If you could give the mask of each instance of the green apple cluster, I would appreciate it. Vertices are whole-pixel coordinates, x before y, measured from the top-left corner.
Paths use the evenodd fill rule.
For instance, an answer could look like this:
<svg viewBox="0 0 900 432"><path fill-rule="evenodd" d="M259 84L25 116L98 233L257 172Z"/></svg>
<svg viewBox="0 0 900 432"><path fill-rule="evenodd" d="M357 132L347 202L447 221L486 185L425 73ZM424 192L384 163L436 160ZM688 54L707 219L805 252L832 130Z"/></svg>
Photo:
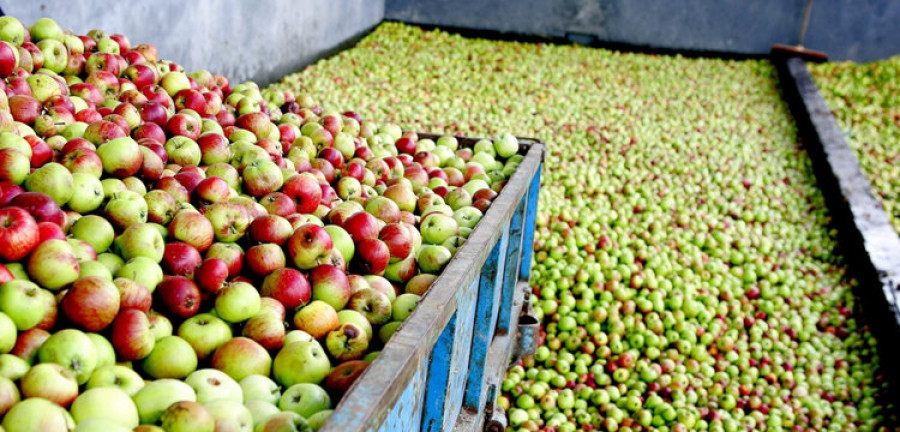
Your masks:
<svg viewBox="0 0 900 432"><path fill-rule="evenodd" d="M850 146L855 152L862 168L892 221L896 230L900 233L900 168L898 164L900 152L900 56L864 64L848 62L833 62L808 65L818 87L843 131Z"/></svg>
<svg viewBox="0 0 900 432"><path fill-rule="evenodd" d="M45 17L26 27L14 17L0 17L0 423L6 432L43 431L308 431L320 429L342 397L409 316L471 233L523 159L517 138L505 132L467 147L450 135L428 140L390 123L373 123L355 112L326 108L307 93L261 89L253 82L234 84L205 70L188 72L176 63L160 59L152 44L131 45L126 36L93 29L84 36L65 31Z"/></svg>
<svg viewBox="0 0 900 432"><path fill-rule="evenodd" d="M543 340L536 354L509 370L498 403L507 411L510 431L618 431L883 430L894 422L893 407L886 404L875 341L852 291L857 284L847 273L824 203L788 109L779 95L776 70L767 62L634 54L570 46L478 40L386 22L351 49L283 80L269 89L316 93L330 106L362 107L366 113L409 129L485 137L509 130L548 142L535 236L531 299L543 323ZM867 95L876 78L858 91Z"/></svg>

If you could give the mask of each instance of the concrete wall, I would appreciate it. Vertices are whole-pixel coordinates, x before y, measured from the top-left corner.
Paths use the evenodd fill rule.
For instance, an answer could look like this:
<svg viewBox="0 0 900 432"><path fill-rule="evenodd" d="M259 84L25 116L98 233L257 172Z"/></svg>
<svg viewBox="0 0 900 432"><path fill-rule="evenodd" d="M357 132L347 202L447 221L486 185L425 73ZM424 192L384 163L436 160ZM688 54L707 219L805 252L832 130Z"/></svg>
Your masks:
<svg viewBox="0 0 900 432"><path fill-rule="evenodd" d="M568 31L595 35L600 41L661 48L732 52L746 54L767 54L773 43L796 44L806 1L798 0L567 0L386 0L386 18L414 23L558 37L564 37ZM805 43L808 48L826 51L832 59L872 60L900 54L900 33L896 30L900 19L900 2L893 0L821 0L814 3Z"/></svg>
<svg viewBox="0 0 900 432"><path fill-rule="evenodd" d="M15 16L27 25L44 16L55 19L62 28L82 34L95 28L128 36L133 45L144 42L155 44L162 58L178 62L188 70L205 69L224 75L234 82L252 79L264 85L297 70L380 23L384 15L384 0L156 0L151 1L81 0L0 0L0 6L7 15Z"/></svg>

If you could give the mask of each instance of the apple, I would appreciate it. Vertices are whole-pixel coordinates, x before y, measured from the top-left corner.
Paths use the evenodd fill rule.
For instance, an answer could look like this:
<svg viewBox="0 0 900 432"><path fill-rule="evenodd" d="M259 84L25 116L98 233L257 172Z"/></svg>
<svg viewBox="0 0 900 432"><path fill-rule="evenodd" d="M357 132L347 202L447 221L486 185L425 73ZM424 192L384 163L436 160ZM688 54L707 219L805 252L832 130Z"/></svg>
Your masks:
<svg viewBox="0 0 900 432"><path fill-rule="evenodd" d="M88 276L76 280L68 290L60 303L61 309L72 322L89 331L98 331L102 330L112 323L119 311L120 303L120 294L116 285L112 282L96 276Z"/></svg>
<svg viewBox="0 0 900 432"><path fill-rule="evenodd" d="M191 277L202 262L202 257L195 247L183 242L170 242L165 244L163 258L161 264L164 271L168 274Z"/></svg>
<svg viewBox="0 0 900 432"><path fill-rule="evenodd" d="M51 335L44 343L39 350L38 357L41 363L56 363L66 368L74 374L79 385L87 382L96 365L97 358L93 342L88 336L79 330L71 329L63 329Z"/></svg>
<svg viewBox="0 0 900 432"><path fill-rule="evenodd" d="M193 281L184 276L171 276L163 279L156 288L154 295L159 299L161 305L170 313L175 316L182 318L188 318L197 314L201 302L199 289Z"/></svg>
<svg viewBox="0 0 900 432"><path fill-rule="evenodd" d="M294 316L293 321L295 327L307 333L314 338L317 339L324 337L331 331L338 327L340 324L337 312L333 306L321 300L315 300L298 310Z"/></svg>
<svg viewBox="0 0 900 432"><path fill-rule="evenodd" d="M20 393L15 383L11 380L4 377L0 377L0 415L4 415L15 405L21 400Z"/></svg>
<svg viewBox="0 0 900 432"><path fill-rule="evenodd" d="M209 313L202 313L186 319L178 328L177 335L187 341L193 348L197 356L198 360L204 360L211 356L216 349L232 338L232 332L230 327L226 322L214 315Z"/></svg>
<svg viewBox="0 0 900 432"><path fill-rule="evenodd" d="M20 357L10 354L0 354L0 376L15 381L21 379L30 368L31 364Z"/></svg>
<svg viewBox="0 0 900 432"><path fill-rule="evenodd" d="M142 368L146 374L155 379L170 378L183 379L196 370L198 364L198 360L196 354L190 344L179 336L166 336L156 341L155 345L149 355L143 359Z"/></svg>
<svg viewBox="0 0 900 432"><path fill-rule="evenodd" d="M447 248L439 245L423 245L420 249L417 255L417 261L422 272L429 273L438 273L448 263L453 256Z"/></svg>
<svg viewBox="0 0 900 432"><path fill-rule="evenodd" d="M245 256L248 266L252 272L258 275L264 276L280 268L284 268L286 261L283 250L279 245L272 243L264 243L252 247L248 249Z"/></svg>
<svg viewBox="0 0 900 432"><path fill-rule="evenodd" d="M67 242L62 240L52 239L36 246L28 259L26 268L31 279L47 289L57 290L75 281L78 277L79 265L72 246Z"/></svg>
<svg viewBox="0 0 900 432"><path fill-rule="evenodd" d="M412 187L405 184L399 183L390 186L384 191L383 196L388 198L395 202L402 211L414 212L416 206L417 196L413 191Z"/></svg>
<svg viewBox="0 0 900 432"><path fill-rule="evenodd" d="M148 314L148 318L150 323L150 329L156 341L158 341L164 337L173 335L174 327L168 317L152 309Z"/></svg>
<svg viewBox="0 0 900 432"><path fill-rule="evenodd" d="M37 351L50 335L48 331L39 328L33 327L18 334L18 337L13 339L14 346L9 350L5 350L7 343L4 344L4 350L27 361L30 364L37 354ZM7 333L8 321L12 322L8 315L4 314L3 322L4 332ZM13 327L15 329L15 323L12 323ZM5 338L5 342L8 342L8 338Z"/></svg>
<svg viewBox="0 0 900 432"><path fill-rule="evenodd" d="M160 416L159 423L164 430L170 432L212 432L216 430L216 421L206 408L200 403L192 401L178 401L169 406Z"/></svg>
<svg viewBox="0 0 900 432"><path fill-rule="evenodd" d="M37 431L68 431L74 429L74 423L64 408L46 399L37 397L23 400L12 407L5 415L2 425L5 431L12 432Z"/></svg>
<svg viewBox="0 0 900 432"><path fill-rule="evenodd" d="M130 226L116 239L114 243L123 259L128 260L139 256L146 257L158 263L162 261L166 250L166 246L162 234L152 224L146 223L137 223Z"/></svg>
<svg viewBox="0 0 900 432"><path fill-rule="evenodd" d="M138 411L141 424L156 424L168 407L177 402L184 401L196 402L196 395L193 389L187 384L182 381L175 379L158 379L148 383L132 397Z"/></svg>
<svg viewBox="0 0 900 432"><path fill-rule="evenodd" d="M62 94L62 87L58 81L53 76L42 74L35 74L24 78L31 91L31 95L40 102L43 103L51 98ZM62 63L63 69L65 66L65 60Z"/></svg>
<svg viewBox="0 0 900 432"><path fill-rule="evenodd" d="M165 149L169 157L168 162L184 166L197 165L202 161L202 153L198 144L190 136L176 135L165 142ZM197 125L196 131L199 132L199 125ZM171 124L172 120L168 122Z"/></svg>
<svg viewBox="0 0 900 432"><path fill-rule="evenodd" d="M302 415L289 411L284 411L273 414L257 425L255 430L259 432L299 431L313 430L309 422Z"/></svg>
<svg viewBox="0 0 900 432"><path fill-rule="evenodd" d="M331 368L327 355L320 345L314 341L297 341L285 345L276 356L273 365L274 378L280 385L288 387L300 383L309 383L318 384L327 376Z"/></svg>
<svg viewBox="0 0 900 432"><path fill-rule="evenodd" d="M308 214L314 211L322 199L322 190L314 176L308 173L303 173L289 177L285 180L281 191L293 199L298 213Z"/></svg>
<svg viewBox="0 0 900 432"><path fill-rule="evenodd" d="M156 189L148 192L143 196L148 208L148 213L147 220L150 222L168 226L176 214L177 208L177 204L174 198L168 193L162 190ZM210 228L210 243L212 238L211 227Z"/></svg>
<svg viewBox="0 0 900 432"><path fill-rule="evenodd" d="M90 378L86 384L87 389L107 387L117 388L130 396L134 396L145 384L143 379L139 374L129 367L118 365L108 365L95 369Z"/></svg>
<svg viewBox="0 0 900 432"><path fill-rule="evenodd" d="M333 248L333 243L331 238L327 231L322 227L312 224L305 224L296 229L288 241L287 246L288 255L297 268L304 270L308 270L328 261Z"/></svg>
<svg viewBox="0 0 900 432"><path fill-rule="evenodd" d="M194 281L203 292L208 293L215 293L223 287L228 276L228 267L223 260L216 258L206 258L194 272Z"/></svg>
<svg viewBox="0 0 900 432"><path fill-rule="evenodd" d="M283 345L286 329L282 318L272 313L260 313L246 321L242 330L242 336L252 339L268 350L274 350L279 348Z"/></svg>
<svg viewBox="0 0 900 432"><path fill-rule="evenodd" d="M67 408L78 395L78 384L74 374L69 370L55 363L41 363L30 368L22 378L20 385L23 397L28 398L34 397L46 399Z"/></svg>
<svg viewBox="0 0 900 432"><path fill-rule="evenodd" d="M120 277L112 280L118 291L120 300L120 310L132 308L148 312L151 306L152 300L152 296L149 289L130 279ZM81 263L83 268L88 263Z"/></svg>
<svg viewBox="0 0 900 432"><path fill-rule="evenodd" d="M73 403L70 410L73 418L79 425L89 419L100 419L109 420L127 428L136 428L140 422L138 410L130 395L117 387L98 387L89 389L77 397Z"/></svg>
<svg viewBox="0 0 900 432"><path fill-rule="evenodd" d="M281 393L277 384L268 377L261 375L250 375L240 380L240 386L243 397L243 402L247 403L254 400L259 400L274 404L279 400Z"/></svg>
<svg viewBox="0 0 900 432"><path fill-rule="evenodd" d="M114 193L105 206L104 211L107 218L117 229L124 230L132 225L147 222L148 206L142 195L129 190L123 190Z"/></svg>
<svg viewBox="0 0 900 432"><path fill-rule="evenodd" d="M346 273L337 267L332 265L324 264L317 267L310 272L309 276L312 289L312 298L316 300L321 300L329 304L336 310L340 310L346 305L349 300L351 293L350 285Z"/></svg>
<svg viewBox="0 0 900 432"><path fill-rule="evenodd" d="M216 242L218 243L213 243L207 251L205 258L217 258L222 260L227 265L229 273L229 277L234 277L238 275L241 270L243 265L244 254L239 245L231 243Z"/></svg>
<svg viewBox="0 0 900 432"><path fill-rule="evenodd" d="M16 46L20 46L25 40L26 30L23 24L17 19L11 16L0 17L0 40L2 40Z"/></svg>
<svg viewBox="0 0 900 432"><path fill-rule="evenodd" d="M243 237L249 226L252 220L248 211L242 205L232 202L218 202L209 206L206 211L205 216L212 224L216 240L224 242L231 242L236 241Z"/></svg>
<svg viewBox="0 0 900 432"><path fill-rule="evenodd" d="M151 352L155 344L155 339L151 331L149 318L145 312L137 309L126 309L119 313L113 322L110 339L120 359L127 361L144 359Z"/></svg>
<svg viewBox="0 0 900 432"><path fill-rule="evenodd" d="M382 326L377 333L382 344L386 344L392 336L399 328L404 322L398 321L392 321Z"/></svg>
<svg viewBox="0 0 900 432"><path fill-rule="evenodd" d="M261 197L269 193L279 190L283 185L283 178L281 171L275 163L270 160L262 159L251 162L246 167L242 173L245 191L254 197Z"/></svg>
<svg viewBox="0 0 900 432"><path fill-rule="evenodd" d="M280 246L290 238L293 233L293 229L289 221L283 217L278 215L271 214L255 218L252 222L249 229L250 236L253 241L264 243L273 243Z"/></svg>
<svg viewBox="0 0 900 432"><path fill-rule="evenodd" d="M0 250L0 260L5 261L19 261L29 254L38 244L39 240L38 224L32 216L25 209L18 207L6 207L0 209L0 244L4 245Z"/></svg>
<svg viewBox="0 0 900 432"><path fill-rule="evenodd" d="M325 379L322 384L325 390L337 398L343 397L342 396L362 374L367 369L369 362L362 360L352 360L341 363L334 368Z"/></svg>
<svg viewBox="0 0 900 432"><path fill-rule="evenodd" d="M260 290L261 295L274 298L284 305L285 309L294 309L308 303L311 297L311 287L305 276L300 272L294 269L288 268L284 268L273 271L264 280Z"/></svg>
<svg viewBox="0 0 900 432"><path fill-rule="evenodd" d="M26 179L30 172L31 162L29 156L13 148L0 149L0 180L9 181L17 185L22 184Z"/></svg>
<svg viewBox="0 0 900 432"><path fill-rule="evenodd" d="M359 359L365 354L368 347L369 341L365 331L354 324L349 322L341 324L337 329L330 331L326 338L326 346L329 353L332 357L340 362Z"/></svg>
<svg viewBox="0 0 900 432"><path fill-rule="evenodd" d="M185 210L181 210L176 213L168 227L170 237L177 240L184 242L192 246L201 252L206 251L212 244L215 234L213 226L209 219L199 213Z"/></svg>
<svg viewBox="0 0 900 432"><path fill-rule="evenodd" d="M210 414L215 419L215 430L222 431L244 431L249 432L253 430L253 418L250 412L241 402L227 399L217 399L206 403L205 405Z"/></svg>
<svg viewBox="0 0 900 432"><path fill-rule="evenodd" d="M251 375L262 375L269 376L273 363L269 353L258 343L248 338L242 337L236 337L222 344L214 353L211 364L216 369L223 371L236 381L240 381Z"/></svg>
<svg viewBox="0 0 900 432"><path fill-rule="evenodd" d="M426 273L423 273L415 276L406 283L405 292L422 296L425 294L437 278L438 276Z"/></svg>
<svg viewBox="0 0 900 432"><path fill-rule="evenodd" d="M232 194L232 190L228 183L222 178L215 176L210 176L199 182L192 192L193 200L194 204L200 207L217 202L228 200Z"/></svg>
<svg viewBox="0 0 900 432"><path fill-rule="evenodd" d="M243 402L243 394L242 387L233 379L222 371L215 369L206 368L197 370L193 372L185 379L185 383L191 386L195 391L198 403L205 404L214 400L223 399L238 402Z"/></svg>
<svg viewBox="0 0 900 432"><path fill-rule="evenodd" d="M383 274L390 261L390 252L388 247L385 242L376 238L367 238L359 242L357 246L358 250L352 263L359 273L379 275Z"/></svg>
<svg viewBox="0 0 900 432"><path fill-rule="evenodd" d="M367 288L356 292L351 297L348 304L348 308L361 314L373 325L377 326L384 324L391 320L392 308L391 300L387 295L372 288Z"/></svg>
<svg viewBox="0 0 900 432"><path fill-rule="evenodd" d="M114 274L115 277L122 277L130 279L148 288L151 293L155 290L157 286L163 279L163 272L159 264L146 257L136 257L123 264Z"/></svg>
<svg viewBox="0 0 900 432"><path fill-rule="evenodd" d="M100 144L96 151L103 164L104 172L116 178L124 178L134 175L141 169L143 161L143 154L135 140L126 136L112 139L102 144Z"/></svg>
<svg viewBox="0 0 900 432"><path fill-rule="evenodd" d="M340 324L349 323L356 325L359 328L363 330L366 336L370 341L373 334L373 329L371 324L365 316L355 310L345 309L337 313L338 319Z"/></svg>
<svg viewBox="0 0 900 432"><path fill-rule="evenodd" d="M327 393L323 388L316 384L308 383L297 383L287 388L283 393L279 401L278 406L282 411L293 412L307 418L320 411L331 409L331 400Z"/></svg>
<svg viewBox="0 0 900 432"><path fill-rule="evenodd" d="M285 217L290 215L296 213L296 206L293 200L286 194L279 192L272 192L259 199L259 203L265 208L270 215L277 215Z"/></svg>
<svg viewBox="0 0 900 432"><path fill-rule="evenodd" d="M24 187L26 191L46 194L52 198L61 206L67 203L74 193L73 184L73 180L71 172L59 163L51 162L39 168L28 176L24 182Z"/></svg>
<svg viewBox="0 0 900 432"><path fill-rule="evenodd" d="M358 243L365 239L372 239L377 238L380 228L379 221L371 214L364 212L359 212L352 215L345 220L341 226L349 233L355 243Z"/></svg>

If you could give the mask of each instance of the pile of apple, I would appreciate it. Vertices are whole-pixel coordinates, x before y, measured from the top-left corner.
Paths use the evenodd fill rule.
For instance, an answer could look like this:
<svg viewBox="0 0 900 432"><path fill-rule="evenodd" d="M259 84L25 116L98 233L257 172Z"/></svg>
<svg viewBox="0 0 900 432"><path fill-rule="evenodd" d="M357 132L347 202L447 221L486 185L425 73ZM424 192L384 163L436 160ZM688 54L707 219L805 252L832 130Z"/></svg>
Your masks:
<svg viewBox="0 0 900 432"><path fill-rule="evenodd" d="M833 62L808 65L817 85L844 133L850 146L855 152L862 168L884 206L896 230L900 233L900 168L897 163L900 155L900 55L888 59L862 64L847 62Z"/></svg>
<svg viewBox="0 0 900 432"><path fill-rule="evenodd" d="M65 32L51 19L40 19L28 28L12 17L0 17L0 234L0 415L5 431L153 431L274 431L318 429L339 399L407 317L469 234L521 160L517 139L507 133L462 149L455 138L422 139L391 124L376 125L353 113L323 109L309 96L259 88L251 82L230 86L226 78L203 71L185 73L178 64L160 59L151 44L132 46L126 37L94 30L83 36Z"/></svg>
<svg viewBox="0 0 900 432"><path fill-rule="evenodd" d="M386 22L357 45L271 87L298 93L315 91L328 106L365 107L372 116L412 129L485 137L507 129L548 142L536 227L531 281L535 311L542 316L544 340L536 355L509 370L498 403L506 409L511 431L791 431L894 430L897 410L884 397L889 389L880 374L875 341L858 304L824 203L789 111L779 94L776 70L767 62L634 54L570 46L478 40Z"/></svg>

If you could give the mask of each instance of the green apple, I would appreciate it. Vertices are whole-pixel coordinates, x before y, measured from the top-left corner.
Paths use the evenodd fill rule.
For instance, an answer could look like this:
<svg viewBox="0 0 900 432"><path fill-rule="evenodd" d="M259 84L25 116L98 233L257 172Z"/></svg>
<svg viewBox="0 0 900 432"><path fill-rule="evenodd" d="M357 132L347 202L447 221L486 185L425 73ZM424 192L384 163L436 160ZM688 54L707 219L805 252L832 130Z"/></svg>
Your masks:
<svg viewBox="0 0 900 432"><path fill-rule="evenodd" d="M13 322L17 329L23 331L31 328L40 323L47 311L48 306L41 292L41 288L34 283L27 280L13 279L0 286L0 310Z"/></svg>
<svg viewBox="0 0 900 432"><path fill-rule="evenodd" d="M115 192L111 197L104 208L104 211L107 218L117 229L123 230L136 223L142 223L147 222L148 214L148 206L142 195L126 189L121 191Z"/></svg>
<svg viewBox="0 0 900 432"><path fill-rule="evenodd" d="M38 192L46 194L52 198L61 206L65 205L72 197L74 193L74 183L73 176L69 170L59 163L51 162L39 168L29 175L24 184L26 190L30 192Z"/></svg>
<svg viewBox="0 0 900 432"><path fill-rule="evenodd" d="M139 256L130 260L120 267L115 273L115 277L124 277L132 280L146 287L153 293L156 287L163 279L163 271L159 264L151 259L143 256Z"/></svg>
<svg viewBox="0 0 900 432"><path fill-rule="evenodd" d="M95 369L90 378L86 384L86 388L90 389L101 387L115 387L123 391L130 396L136 394L140 389L144 387L144 381L142 377L131 368L120 365L108 365Z"/></svg>
<svg viewBox="0 0 900 432"><path fill-rule="evenodd" d="M279 385L267 376L259 375L249 375L240 381L243 397L244 404L254 400L261 400L272 404L277 403L281 395Z"/></svg>
<svg viewBox="0 0 900 432"><path fill-rule="evenodd" d="M323 410L316 413L309 417L308 418L309 425L313 431L317 431L321 428L331 415L334 411L329 409L330 410Z"/></svg>
<svg viewBox="0 0 900 432"><path fill-rule="evenodd" d="M257 427L263 423L272 416L281 412L281 410L275 405L273 403L257 399L245 402L244 406L250 411L254 423L254 427Z"/></svg>
<svg viewBox="0 0 900 432"><path fill-rule="evenodd" d="M273 363L273 372L275 380L280 384L287 387L299 383L311 383L318 384L327 376L331 368L330 362L325 352L319 343L315 341L300 341L287 344L277 354Z"/></svg>
<svg viewBox="0 0 900 432"><path fill-rule="evenodd" d="M243 322L255 316L259 311L261 302L259 292L253 285L245 282L233 282L226 285L218 291L215 301L215 310L217 315L226 321L233 323Z"/></svg>
<svg viewBox="0 0 900 432"><path fill-rule="evenodd" d="M96 359L95 370L104 367L114 365L116 361L116 354L112 345L107 338L99 334L93 333L86 333L94 345L97 361Z"/></svg>
<svg viewBox="0 0 900 432"><path fill-rule="evenodd" d="M519 143L517 138L513 135L509 133L501 133L494 139L493 146L497 156L504 158L508 158L516 154L519 150Z"/></svg>
<svg viewBox="0 0 900 432"><path fill-rule="evenodd" d="M272 360L268 351L258 343L246 337L235 337L218 348L213 356L211 366L227 374L235 380L240 381L250 375L258 374L268 376L272 367Z"/></svg>
<svg viewBox="0 0 900 432"><path fill-rule="evenodd" d="M44 39L37 42L36 45L42 53L44 58L43 68L56 73L62 73L66 68L68 60L68 52L65 45L60 40L52 39Z"/></svg>
<svg viewBox="0 0 900 432"><path fill-rule="evenodd" d="M40 398L29 398L22 401L13 406L5 415L2 425L6 432L49 431L71 431L75 426L65 409L46 399Z"/></svg>
<svg viewBox="0 0 900 432"><path fill-rule="evenodd" d="M171 405L180 401L189 401L196 402L196 395L191 387L184 382L174 379L159 379L148 383L132 397L137 407L141 424L156 424L166 409Z"/></svg>
<svg viewBox="0 0 900 432"><path fill-rule="evenodd" d="M57 80L53 76L42 74L34 74L27 77L26 80L32 92L32 96L42 104L54 97L62 95L62 88Z"/></svg>
<svg viewBox="0 0 900 432"><path fill-rule="evenodd" d="M103 418L90 418L78 423L72 432L130 432L134 429L124 426L119 422Z"/></svg>
<svg viewBox="0 0 900 432"><path fill-rule="evenodd" d="M31 366L28 361L20 357L10 354L0 354L0 376L15 381L21 379L30 368Z"/></svg>
<svg viewBox="0 0 900 432"><path fill-rule="evenodd" d="M150 224L146 223L138 223L128 227L115 241L116 248L123 259L128 260L138 257L146 257L157 263L161 262L165 249L165 243L160 231Z"/></svg>
<svg viewBox="0 0 900 432"><path fill-rule="evenodd" d="M166 91L170 97L174 97L180 90L190 89L191 85L187 75L182 72L172 71L162 76L160 80L160 84Z"/></svg>
<svg viewBox="0 0 900 432"><path fill-rule="evenodd" d="M131 397L121 389L114 387L98 387L87 390L77 397L70 408L70 412L76 423L80 423L85 420L93 418L101 418L110 420L130 428L137 427L140 422L137 408Z"/></svg>
<svg viewBox="0 0 900 432"><path fill-rule="evenodd" d="M28 156L17 150L10 148L4 148L0 150L0 164L2 164L2 170L0 170L0 180L10 181L14 184L19 185L23 183L31 172L30 160Z"/></svg>
<svg viewBox="0 0 900 432"><path fill-rule="evenodd" d="M15 323L6 313L0 312L0 353L4 354L10 352L16 343L17 335L17 327Z"/></svg>
<svg viewBox="0 0 900 432"><path fill-rule="evenodd" d="M346 230L336 225L327 225L323 228L328 232L332 240L333 248L339 250L345 262L349 263L353 258L355 251L355 245L352 238Z"/></svg>
<svg viewBox="0 0 900 432"><path fill-rule="evenodd" d="M349 323L353 324L364 331L368 340L371 340L373 333L372 325L368 319L362 314L355 310L347 309L337 312L338 320L340 324ZM352 296L351 301L352 303Z"/></svg>
<svg viewBox="0 0 900 432"><path fill-rule="evenodd" d="M190 344L183 339L177 336L166 336L156 341L153 349L149 355L143 360L142 367L145 373L156 379L169 378L182 378L186 377L191 373L196 370L198 362L196 354Z"/></svg>
<svg viewBox="0 0 900 432"><path fill-rule="evenodd" d="M64 36L64 32L56 22L49 18L44 17L36 20L29 29L31 36L34 41L38 41L46 39L52 39L59 40Z"/></svg>
<svg viewBox="0 0 900 432"><path fill-rule="evenodd" d="M97 361L96 349L90 337L78 330L72 329L63 329L51 335L41 346L38 352L38 357L41 363L47 362L59 364L75 374L78 384L86 383L95 368Z"/></svg>
<svg viewBox="0 0 900 432"><path fill-rule="evenodd" d="M25 27L17 18L10 16L2 16L0 19L0 40L11 43L12 45L21 46L25 39Z"/></svg>
<svg viewBox="0 0 900 432"><path fill-rule="evenodd" d="M86 241L91 244L95 251L100 254L108 250L115 237L115 232L111 223L101 216L95 215L84 215L73 224L69 231L69 235L74 238Z"/></svg>
<svg viewBox="0 0 900 432"><path fill-rule="evenodd" d="M125 262L122 258L115 254L108 252L98 254L97 261L98 262L108 269L110 273L114 275L124 266ZM109 244L112 245L112 239L110 239ZM85 218L83 217L79 221Z"/></svg>
<svg viewBox="0 0 900 432"><path fill-rule="evenodd" d="M113 280L112 274L105 265L97 261L81 261L79 264L79 278L82 278L90 276L96 276L109 281Z"/></svg>
<svg viewBox="0 0 900 432"><path fill-rule="evenodd" d="M309 383L299 383L291 386L286 389L280 398L278 406L283 411L288 411L297 413L306 418L307 418L320 411L331 409L331 400L326 391L321 387L315 384Z"/></svg>
<svg viewBox="0 0 900 432"><path fill-rule="evenodd" d="M197 402L204 404L211 401L219 399L224 399L233 400L237 402L243 402L243 392L240 384L222 371L215 369L208 368L194 371L185 379L185 383L191 386L195 391L197 398Z"/></svg>
<svg viewBox="0 0 900 432"><path fill-rule="evenodd" d="M216 349L233 337L231 328L225 321L213 314L209 313L202 313L186 319L178 328L177 334L188 342L193 348L196 353L199 360L203 360L211 356Z"/></svg>

